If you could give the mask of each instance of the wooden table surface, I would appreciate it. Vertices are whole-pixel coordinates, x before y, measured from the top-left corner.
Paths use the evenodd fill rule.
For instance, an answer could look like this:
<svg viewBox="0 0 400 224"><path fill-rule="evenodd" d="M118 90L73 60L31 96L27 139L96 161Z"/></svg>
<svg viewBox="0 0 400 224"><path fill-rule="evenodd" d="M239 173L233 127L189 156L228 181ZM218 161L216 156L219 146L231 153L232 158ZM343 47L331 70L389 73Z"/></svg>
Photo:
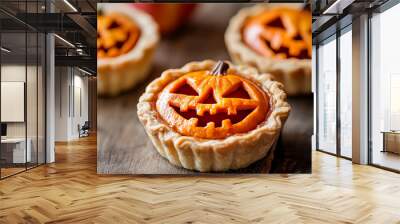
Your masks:
<svg viewBox="0 0 400 224"><path fill-rule="evenodd" d="M136 105L140 96L144 91L145 86L165 70L171 68L178 68L191 61L198 61L206 59L217 59L229 60L224 41L224 33L230 18L242 7L249 6L245 4L202 4L197 10L188 25L172 36L163 38L155 55L154 64L150 77L131 91L114 98L98 98L98 144L97 167L98 173L107 174L199 174L172 165L157 153L139 121L136 112ZM312 97L296 97L287 99L292 107L291 113L279 140L272 165L271 172L280 173L306 173L311 172L311 138L313 126L313 103ZM247 168L231 172L236 173L265 173L266 160L262 159Z"/></svg>

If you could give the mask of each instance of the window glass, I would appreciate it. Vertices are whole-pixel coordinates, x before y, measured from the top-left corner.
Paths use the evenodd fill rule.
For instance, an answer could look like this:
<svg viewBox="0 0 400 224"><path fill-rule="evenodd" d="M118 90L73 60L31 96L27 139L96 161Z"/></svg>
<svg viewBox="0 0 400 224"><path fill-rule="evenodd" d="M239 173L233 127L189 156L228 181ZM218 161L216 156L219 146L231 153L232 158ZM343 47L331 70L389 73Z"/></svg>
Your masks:
<svg viewBox="0 0 400 224"><path fill-rule="evenodd" d="M400 32L392 27L397 27L400 20L400 4L399 4L382 13L374 15L371 19L371 23L372 35L371 39L372 43L371 54L372 66L371 81L371 109L370 113L371 119L372 163L393 169L400 170L400 102L399 98L400 94L400 66L398 54L400 51L400 45L397 43L400 38Z"/></svg>
<svg viewBox="0 0 400 224"><path fill-rule="evenodd" d="M6 177L36 166L45 162L45 69L43 65L45 64L45 35L34 28L9 15L14 14L24 19L30 14L31 19L38 19L33 14L43 12L45 1L34 1L0 1L0 6L11 14L0 12L0 17L3 22L0 23L0 51L1 55L0 60L1 102L0 106L1 118L1 133L2 137L0 147L0 178Z"/></svg>
<svg viewBox="0 0 400 224"><path fill-rule="evenodd" d="M318 49L318 104L317 102L318 110L318 149L332 153L336 153L336 39L332 38L333 40L319 46Z"/></svg>
<svg viewBox="0 0 400 224"><path fill-rule="evenodd" d="M30 141L26 140L26 106L25 102L26 94L26 76L27 72L26 61L26 32L17 33L11 32L1 34L1 79L1 103L0 107L1 113L2 134L1 145L1 178L26 170L26 162L30 162L31 154Z"/></svg>
<svg viewBox="0 0 400 224"><path fill-rule="evenodd" d="M350 158L352 157L352 34L351 30L340 35L340 136L340 148L341 156L344 156Z"/></svg>

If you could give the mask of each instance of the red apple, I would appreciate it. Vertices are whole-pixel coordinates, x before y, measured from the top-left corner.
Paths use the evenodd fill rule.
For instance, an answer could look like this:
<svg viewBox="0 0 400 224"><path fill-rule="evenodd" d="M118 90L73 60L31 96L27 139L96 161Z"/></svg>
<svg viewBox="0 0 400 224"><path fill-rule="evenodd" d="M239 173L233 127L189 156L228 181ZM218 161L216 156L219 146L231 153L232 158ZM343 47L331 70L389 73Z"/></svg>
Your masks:
<svg viewBox="0 0 400 224"><path fill-rule="evenodd" d="M173 32L183 25L188 21L190 17L193 13L196 7L196 4L189 4L159 3L135 3L134 6L135 7L146 12L150 14L158 24L161 34L168 34Z"/></svg>

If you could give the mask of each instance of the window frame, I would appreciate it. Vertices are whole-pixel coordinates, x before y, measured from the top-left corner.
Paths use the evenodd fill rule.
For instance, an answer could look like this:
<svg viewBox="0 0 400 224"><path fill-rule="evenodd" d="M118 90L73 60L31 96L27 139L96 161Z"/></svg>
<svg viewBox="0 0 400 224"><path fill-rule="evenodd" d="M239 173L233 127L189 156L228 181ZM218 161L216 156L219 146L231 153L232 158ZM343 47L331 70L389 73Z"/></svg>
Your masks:
<svg viewBox="0 0 400 224"><path fill-rule="evenodd" d="M372 115L373 117L372 108L373 107L372 100L372 90L373 92L372 84L372 80L373 76L372 71L373 70L372 63L372 47L373 43L372 32L372 20L374 14L380 14L400 4L400 0L389 0L381 5L373 9L367 11L368 15L368 30L367 34L368 42L368 66L367 70L368 84L368 110L367 114L368 118L368 151L367 153L368 157L367 159L368 165L379 168L385 170L397 173L400 173L400 168L399 170L382 165L373 162L373 144Z"/></svg>
<svg viewBox="0 0 400 224"><path fill-rule="evenodd" d="M345 17L341 20L343 20L345 25L342 27L337 27L336 32L321 40L319 40L315 47L316 51L315 53L316 59L315 58L316 69L315 73L316 77L315 81L316 97L316 133L316 151L322 152L348 160L352 160L353 158L342 155L341 150L341 130L340 107L341 100L340 93L340 78L341 74L340 59L340 37L348 32L352 32L352 22L348 22L350 17ZM320 130L319 129L319 124L320 120L319 115L319 107L318 105L320 97L319 84L319 76L320 78L319 69L320 57L318 49L322 43L327 43L331 41L336 41L336 95L336 152L334 153L328 151L320 148L319 137ZM338 22L342 21L340 20Z"/></svg>

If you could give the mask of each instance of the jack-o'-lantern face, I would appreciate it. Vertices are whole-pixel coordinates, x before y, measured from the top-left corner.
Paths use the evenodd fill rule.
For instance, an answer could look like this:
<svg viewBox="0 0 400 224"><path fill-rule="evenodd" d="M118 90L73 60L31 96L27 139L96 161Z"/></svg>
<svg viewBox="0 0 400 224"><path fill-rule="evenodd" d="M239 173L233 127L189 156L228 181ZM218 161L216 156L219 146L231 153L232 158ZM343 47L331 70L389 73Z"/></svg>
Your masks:
<svg viewBox="0 0 400 224"><path fill-rule="evenodd" d="M228 64L223 62L219 62L213 71L198 71L189 73L168 84L160 94L155 105L159 114L170 126L183 135L209 139L218 139L227 137L234 134L244 133L254 129L265 120L270 108L269 99L268 95L259 87L251 81L238 75L228 73Z"/></svg>
<svg viewBox="0 0 400 224"><path fill-rule="evenodd" d="M97 17L97 57L100 58L116 57L126 53L133 49L140 35L140 29L133 21L129 19L125 16L117 13L113 13L105 14L101 12Z"/></svg>
<svg viewBox="0 0 400 224"><path fill-rule="evenodd" d="M263 56L271 58L284 59L289 58L310 59L312 54L311 14L308 10L304 10L292 8L272 8L260 14L250 18L245 24L243 28L243 41L252 49Z"/></svg>

